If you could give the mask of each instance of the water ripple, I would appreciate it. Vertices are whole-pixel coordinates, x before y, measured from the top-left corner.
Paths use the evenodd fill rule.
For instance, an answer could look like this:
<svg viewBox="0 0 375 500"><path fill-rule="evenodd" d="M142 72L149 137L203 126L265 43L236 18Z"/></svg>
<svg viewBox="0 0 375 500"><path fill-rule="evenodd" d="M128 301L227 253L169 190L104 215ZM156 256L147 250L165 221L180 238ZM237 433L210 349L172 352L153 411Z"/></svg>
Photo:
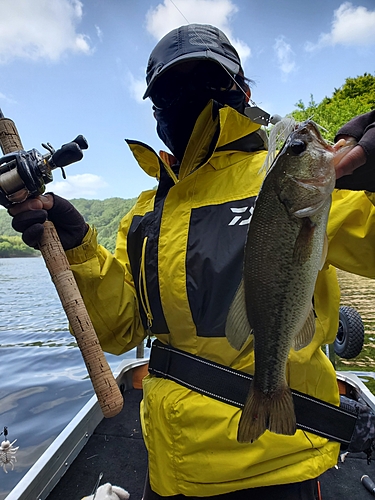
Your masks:
<svg viewBox="0 0 375 500"><path fill-rule="evenodd" d="M70 334L66 317L42 258L20 258L18 259L0 259L0 360L0 433L4 426L8 427L10 441L17 439L18 452L15 469L7 474L1 474L0 489L0 500L12 489L56 437L91 397L94 393L82 356L76 345L74 337ZM117 368L123 357L135 358L135 351L120 357L105 355L112 369Z"/></svg>

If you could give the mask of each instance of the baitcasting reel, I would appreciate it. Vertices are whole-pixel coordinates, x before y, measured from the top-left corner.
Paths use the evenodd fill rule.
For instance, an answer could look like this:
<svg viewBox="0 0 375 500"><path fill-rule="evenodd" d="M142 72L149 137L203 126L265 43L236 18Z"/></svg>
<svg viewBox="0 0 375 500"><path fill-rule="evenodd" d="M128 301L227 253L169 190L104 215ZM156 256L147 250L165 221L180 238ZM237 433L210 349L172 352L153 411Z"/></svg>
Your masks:
<svg viewBox="0 0 375 500"><path fill-rule="evenodd" d="M29 196L36 196L45 192L45 184L53 181L52 170L57 168L61 168L64 179L65 177L63 167L82 159L83 155L82 150L88 148L88 144L85 138L80 134L73 141L63 145L60 149L56 150L49 143L41 145L49 152L43 155L35 149L28 151L21 150L9 153L0 158L0 204L5 207L8 208L14 204L24 202Z"/></svg>

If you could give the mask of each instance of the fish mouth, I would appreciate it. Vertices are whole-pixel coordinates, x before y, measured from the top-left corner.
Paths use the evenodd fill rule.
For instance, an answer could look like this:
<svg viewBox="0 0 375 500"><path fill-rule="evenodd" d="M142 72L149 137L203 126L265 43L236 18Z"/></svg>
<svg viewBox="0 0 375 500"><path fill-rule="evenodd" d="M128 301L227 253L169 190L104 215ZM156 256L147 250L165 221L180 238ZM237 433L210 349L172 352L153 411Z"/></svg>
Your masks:
<svg viewBox="0 0 375 500"><path fill-rule="evenodd" d="M332 153L332 164L335 168L341 160L358 142L353 138L345 139L341 139L334 144L330 144L325 140L321 134L319 126L315 122L311 120L307 120L298 126L295 131L300 134L304 134L304 129L308 133L312 133L314 139L319 145L323 149L327 152Z"/></svg>
<svg viewBox="0 0 375 500"><path fill-rule="evenodd" d="M305 129L308 134L313 134L314 138L318 141L323 148L331 152L334 152L334 148L325 140L321 134L319 127L315 122L311 120L307 120L307 121L300 123L296 128L295 133L304 135L304 131Z"/></svg>

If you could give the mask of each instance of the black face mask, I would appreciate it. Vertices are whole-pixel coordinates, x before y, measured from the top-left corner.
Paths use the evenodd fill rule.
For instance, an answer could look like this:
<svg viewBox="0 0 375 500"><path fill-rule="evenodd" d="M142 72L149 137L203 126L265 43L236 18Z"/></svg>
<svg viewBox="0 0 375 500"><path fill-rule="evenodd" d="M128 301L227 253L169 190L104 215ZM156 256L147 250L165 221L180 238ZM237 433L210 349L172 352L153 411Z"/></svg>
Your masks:
<svg viewBox="0 0 375 500"><path fill-rule="evenodd" d="M226 104L243 114L246 104L246 98L243 92L239 90L221 91L208 91L201 91L199 95L191 98L184 95L179 99L175 101L173 105L165 109L161 109L154 107L154 112L157 123L157 133L160 138L171 151L176 158L181 161L196 121L198 117L211 98L224 106Z"/></svg>

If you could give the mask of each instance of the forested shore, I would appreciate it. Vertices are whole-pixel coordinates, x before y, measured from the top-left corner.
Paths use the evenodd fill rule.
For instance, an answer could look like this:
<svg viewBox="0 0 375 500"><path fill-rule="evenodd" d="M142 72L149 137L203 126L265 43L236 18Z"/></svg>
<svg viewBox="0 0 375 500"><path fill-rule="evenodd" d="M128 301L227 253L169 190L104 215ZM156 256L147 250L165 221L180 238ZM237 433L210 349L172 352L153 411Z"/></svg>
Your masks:
<svg viewBox="0 0 375 500"><path fill-rule="evenodd" d="M110 198L105 200L89 200L81 198L69 200L83 216L88 223L96 228L98 235L98 241L109 250L113 252L115 248L116 235L119 224L123 216L129 211L137 199ZM24 244L20 235L11 226L11 218L6 210L0 210L0 258L25 257L35 257L40 255L40 252L33 249Z"/></svg>
<svg viewBox="0 0 375 500"><path fill-rule="evenodd" d="M289 114L299 121L303 121L307 119L312 119L321 126L322 134L326 140L333 141L336 133L339 128L353 117L375 109L375 76L367 73L355 78L347 78L344 84L338 89L334 89L331 97L325 97L320 103L316 103L312 94L308 105L299 100L295 105L296 109ZM81 198L70 200L81 213L89 224L95 226L98 232L98 241L110 251L114 252L117 231L120 220L130 209L134 205L136 198L131 199L111 198L104 200L89 200ZM12 229L11 220L6 210L0 210L0 258L17 257L27 257L40 256L39 252L27 247L23 242L19 234Z"/></svg>

